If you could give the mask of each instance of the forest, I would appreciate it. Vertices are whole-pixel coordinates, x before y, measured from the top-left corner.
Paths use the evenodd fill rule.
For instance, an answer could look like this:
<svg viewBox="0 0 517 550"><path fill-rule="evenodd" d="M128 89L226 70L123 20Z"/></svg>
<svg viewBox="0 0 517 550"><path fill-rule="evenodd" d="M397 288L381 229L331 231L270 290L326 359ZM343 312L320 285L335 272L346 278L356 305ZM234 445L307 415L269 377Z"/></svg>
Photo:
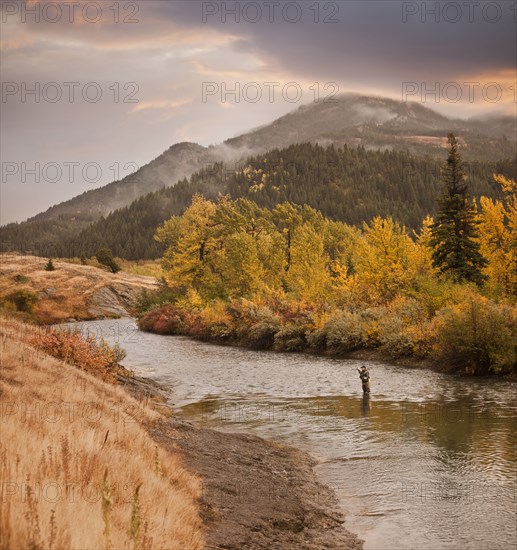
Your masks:
<svg viewBox="0 0 517 550"><path fill-rule="evenodd" d="M207 164L189 179L182 179L176 185L148 194L92 224L87 215L72 218L60 215L57 219L14 224L0 228L0 239L3 251L14 250L29 252L46 257L92 257L100 248L110 248L115 256L129 260L154 259L161 257L165 249L163 244L153 239L156 227L172 216L183 213L197 192L214 201L226 195L233 199L246 198L260 206L271 209L284 202L310 206L332 220L359 226L377 216L390 216L395 221L413 230L418 230L424 218L436 212L436 197L440 194L442 162L434 158L415 156L403 151L327 146L304 143L281 149L274 149L265 154L250 158L238 165L221 163ZM501 199L500 187L493 179L494 172L515 180L517 173L517 157L497 162L469 162L464 165L471 195L478 199L482 196Z"/></svg>
<svg viewBox="0 0 517 550"><path fill-rule="evenodd" d="M464 166L454 136L449 136L449 156L442 172L435 217L423 216L417 230L400 222L394 215L376 215L359 225L334 219L327 211L346 210L348 204L319 195L320 204L328 204L326 212L288 200L264 206L266 187L282 187L287 171L279 168L271 175L249 166L231 180L230 190L246 188L246 197L232 198L231 194L214 199L196 193L186 211L167 220L157 228L154 239L165 248L162 263L166 275L160 292L143 294L140 304L140 328L164 334L185 334L205 340L282 351L309 351L340 356L359 351L375 351L389 358L410 357L430 361L443 370L479 374L515 374L517 330L515 299L517 292L517 184L503 175L492 176L502 198L480 197L479 201L472 200ZM324 157L336 154L336 162L349 152L315 149ZM305 181L297 193L311 192L307 176L308 167L298 181ZM400 201L402 190L393 188L384 193ZM423 184L411 187L423 193ZM366 188L377 189L374 179ZM250 195L264 198L252 202Z"/></svg>

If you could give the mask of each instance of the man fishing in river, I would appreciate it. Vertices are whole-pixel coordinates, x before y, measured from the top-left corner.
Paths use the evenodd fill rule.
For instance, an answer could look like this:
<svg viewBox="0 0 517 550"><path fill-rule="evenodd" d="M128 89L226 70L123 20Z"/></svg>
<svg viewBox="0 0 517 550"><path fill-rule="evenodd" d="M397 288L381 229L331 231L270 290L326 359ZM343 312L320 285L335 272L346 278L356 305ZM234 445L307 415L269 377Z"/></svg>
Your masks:
<svg viewBox="0 0 517 550"><path fill-rule="evenodd" d="M357 368L362 384L363 393L365 394L369 394L370 392L370 374L366 366L363 365L359 368Z"/></svg>

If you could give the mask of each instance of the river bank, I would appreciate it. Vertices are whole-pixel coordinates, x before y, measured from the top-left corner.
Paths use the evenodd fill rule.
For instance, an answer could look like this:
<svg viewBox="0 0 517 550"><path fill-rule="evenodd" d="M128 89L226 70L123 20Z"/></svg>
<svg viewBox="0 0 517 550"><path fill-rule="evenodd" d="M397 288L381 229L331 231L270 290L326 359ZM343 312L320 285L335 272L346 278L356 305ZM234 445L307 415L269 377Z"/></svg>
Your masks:
<svg viewBox="0 0 517 550"><path fill-rule="evenodd" d="M297 323L290 321L271 320L271 311L261 312L250 302L238 306L233 305L223 314L182 308L167 304L144 313L138 320L140 330L164 336L184 336L215 345L236 347L256 351L299 353L312 356L344 360L370 361L409 368L427 369L452 375L481 378L494 378L517 381L517 365L513 364L499 368L483 366L472 362L470 350L462 357L462 345L474 346L479 344L479 356L489 355L493 358L497 357L497 348L487 350L489 335L486 319L473 320L473 326L454 327L456 333L465 332L468 342L448 342L442 335L440 345L449 350L444 355L433 349L439 338L427 335L426 343L413 346L402 330L400 334L392 336L392 345L375 343L373 327L368 340L369 344L365 343L359 319L345 317L316 330L307 320ZM468 331L473 331L474 339L470 341ZM244 314L239 308L253 310ZM391 329L393 335L397 332L397 327ZM476 332L482 334L476 342ZM454 344L455 350L451 353L450 349ZM301 317L308 314L303 312ZM395 345L397 339L401 340Z"/></svg>
<svg viewBox="0 0 517 550"><path fill-rule="evenodd" d="M0 374L2 411L10 413L1 419L8 431L22 430L16 423L27 423L30 414L18 414L24 407L41 411L61 404L74 404L74 411L86 405L103 411L99 422L92 424L90 415L79 418L98 434L95 439L105 458L112 456L111 446L117 449L118 459L128 464L116 467L125 477L127 468L140 452L143 462L138 471L154 471L158 477L175 472L170 478L173 488L158 489L160 482L152 482L152 493L148 492L148 478L139 478L135 470L127 479L142 490L122 501L141 508L146 531L140 534L143 547L164 548L284 549L289 548L361 550L363 542L343 527L345 519L331 490L317 481L313 468L317 462L305 452L251 435L225 433L194 425L174 417L166 403L172 389L150 379L137 377L121 366L116 385L107 384L63 361L56 360L30 344L32 336L41 332L37 327L2 318L3 362ZM45 431L38 431L42 447L61 448L63 464L56 470L43 475L47 458L40 465L33 481L42 485L69 483L68 469L82 468L68 457L69 448L80 457L78 434L83 428L64 419L55 426L45 417L40 418ZM73 515L65 500L56 507L60 516L56 527L47 500L40 499L31 514L48 524L30 528L28 544L52 544L56 539L69 548L80 548L85 535L74 532L73 522L67 520ZM174 498L175 516L183 518L181 499L186 491L190 500L185 505L189 523L188 530L176 525L174 539L167 543L161 530L153 545L150 541L155 520L152 503L166 506L169 498ZM105 468L101 463L89 479L81 479L80 484L95 482L103 494L103 512L88 538L88 547L99 548L103 545L94 537L102 538L112 497L107 488L106 477L114 466L110 463ZM23 515L24 495L9 495L9 513L2 516L6 548L10 548L17 538L12 519ZM126 422L133 423L143 450L137 452L131 439L127 439ZM17 458L8 450L5 476L12 483L22 482L9 476L10 463ZM113 529L112 540L121 540L124 531ZM35 379L44 392L32 386L31 377ZM51 426L54 431L46 435L45 430ZM113 499L122 502L118 493ZM128 521L122 508L120 515ZM17 404L7 410L9 403Z"/></svg>
<svg viewBox="0 0 517 550"><path fill-rule="evenodd" d="M186 467L202 478L201 517L206 529L207 548L222 548L230 550L250 549L273 549L282 550L289 548L359 550L363 547L361 540L343 527L345 518L331 489L317 481L313 468L318 462L308 454L295 448L266 440L256 436L222 432L194 425L170 416L149 426L149 433L160 446L182 455ZM140 400L164 401L170 393L170 389L146 378L130 376L120 378L120 382L134 396Z"/></svg>

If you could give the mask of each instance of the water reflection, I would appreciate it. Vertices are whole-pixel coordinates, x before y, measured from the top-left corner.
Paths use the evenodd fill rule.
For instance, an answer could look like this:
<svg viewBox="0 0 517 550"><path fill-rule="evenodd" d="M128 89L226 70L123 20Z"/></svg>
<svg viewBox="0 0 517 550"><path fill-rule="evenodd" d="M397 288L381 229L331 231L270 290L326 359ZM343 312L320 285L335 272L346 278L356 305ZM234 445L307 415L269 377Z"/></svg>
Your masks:
<svg viewBox="0 0 517 550"><path fill-rule="evenodd" d="M499 381L456 378L432 372L372 363L367 365L375 374L372 397L362 394L357 378L357 362L302 355L279 354L213 346L179 337L164 337L132 331L130 320L119 330L109 321L96 323L96 332L109 339L130 333L131 338L120 342L128 354L124 364L143 374L147 373L173 387L176 413L198 423L221 430L249 432L306 449L321 460L317 471L322 480L335 489L347 513L347 527L366 540L365 550L415 549L504 549L517 546L516 490L517 460L515 384Z"/></svg>
<svg viewBox="0 0 517 550"><path fill-rule="evenodd" d="M364 417L369 416L370 412L370 397L369 393L364 393L362 398L361 405L361 412Z"/></svg>

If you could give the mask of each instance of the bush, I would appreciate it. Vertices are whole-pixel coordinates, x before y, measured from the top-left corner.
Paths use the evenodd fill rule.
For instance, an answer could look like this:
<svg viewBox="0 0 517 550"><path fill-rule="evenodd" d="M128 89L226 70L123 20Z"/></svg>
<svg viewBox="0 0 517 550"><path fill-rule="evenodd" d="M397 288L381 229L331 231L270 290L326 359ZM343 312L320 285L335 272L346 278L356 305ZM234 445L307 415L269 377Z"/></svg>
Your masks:
<svg viewBox="0 0 517 550"><path fill-rule="evenodd" d="M107 248L104 248L99 250L96 254L96 258L99 263L109 268L112 273L116 273L120 271L121 267L117 264L113 257L111 250Z"/></svg>
<svg viewBox="0 0 517 550"><path fill-rule="evenodd" d="M52 356L65 361L101 378L105 381L114 382L116 378L116 372L118 364L125 356L124 350L118 345L112 347L104 340L97 341L94 336L85 338L76 330L72 331L51 328L37 334L30 339L30 343Z"/></svg>
<svg viewBox="0 0 517 550"><path fill-rule="evenodd" d="M138 296L135 307L137 314L141 316L142 315L165 304L170 304L176 302L180 296L178 289L171 289L163 279L160 282L158 289L152 290L143 289Z"/></svg>
<svg viewBox="0 0 517 550"><path fill-rule="evenodd" d="M446 370L456 370L471 374L503 373L515 370L516 366L517 318L515 309L502 305L498 305L485 298L478 296L472 296L469 300L441 311L434 322L435 338L433 349L433 354L443 365Z"/></svg>
<svg viewBox="0 0 517 550"><path fill-rule="evenodd" d="M379 308L377 326L379 343L388 354L393 357L409 356L414 355L418 350L418 355L423 355L424 340L429 328L426 306L411 298L399 297L386 307Z"/></svg>
<svg viewBox="0 0 517 550"><path fill-rule="evenodd" d="M359 349L363 346L363 320L360 314L347 311L340 311L323 326L322 332L319 336L320 343L324 340L326 344L326 349L333 354L339 355Z"/></svg>
<svg viewBox="0 0 517 550"><path fill-rule="evenodd" d="M307 343L311 351L319 353L326 351L327 347L327 332L324 327L306 333L306 337Z"/></svg>
<svg viewBox="0 0 517 550"><path fill-rule="evenodd" d="M27 283L30 281L29 277L26 276L21 274L16 274L13 278L13 279L16 283L23 284Z"/></svg>
<svg viewBox="0 0 517 550"><path fill-rule="evenodd" d="M185 322L188 334L196 338L207 340L211 340L226 341L233 337L233 330L231 318L226 311L224 302L218 301L199 312L185 315Z"/></svg>
<svg viewBox="0 0 517 550"><path fill-rule="evenodd" d="M306 330L301 325L290 325L282 327L275 335L274 340L274 348L279 351L297 352L302 351L307 347Z"/></svg>
<svg viewBox="0 0 517 550"><path fill-rule="evenodd" d="M13 303L16 308L16 310L20 312L31 313L33 312L34 306L38 299L37 295L33 292L24 289L20 289L14 291L3 298L2 302L9 302Z"/></svg>
<svg viewBox="0 0 517 550"><path fill-rule="evenodd" d="M249 327L247 335L247 343L251 349L271 349L275 342L275 336L280 328L280 323L278 322L264 320Z"/></svg>
<svg viewBox="0 0 517 550"><path fill-rule="evenodd" d="M255 321L248 329L246 336L247 344L254 349L271 349L275 343L276 335L281 328L281 323L279 317L272 312L268 306L258 309L255 315Z"/></svg>
<svg viewBox="0 0 517 550"><path fill-rule="evenodd" d="M183 317L183 312L177 308L171 305L164 305L159 308L150 311L141 317L138 322L138 325L141 330L164 335L172 335L185 334L186 326Z"/></svg>

